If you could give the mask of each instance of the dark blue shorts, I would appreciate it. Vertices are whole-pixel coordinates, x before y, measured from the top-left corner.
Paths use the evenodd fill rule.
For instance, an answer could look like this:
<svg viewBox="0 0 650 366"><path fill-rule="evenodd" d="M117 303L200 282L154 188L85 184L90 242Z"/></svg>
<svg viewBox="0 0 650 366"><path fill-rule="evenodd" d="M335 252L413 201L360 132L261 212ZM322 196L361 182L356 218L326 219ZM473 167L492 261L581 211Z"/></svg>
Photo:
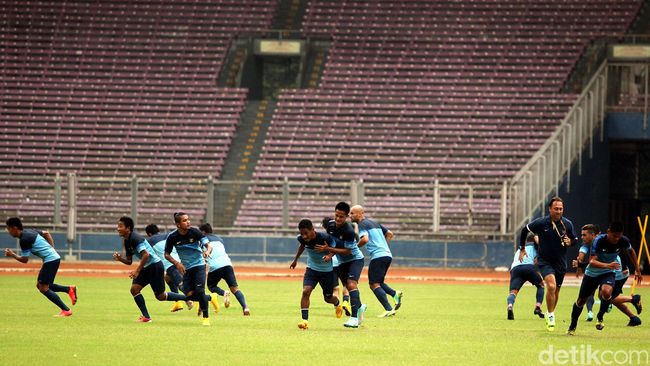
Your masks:
<svg viewBox="0 0 650 366"><path fill-rule="evenodd" d="M580 288L578 297L581 298L586 299L593 294L596 289L600 286L607 285L614 287L615 285L615 276L614 272L608 272L594 277L584 274L582 282Z"/></svg>
<svg viewBox="0 0 650 366"><path fill-rule="evenodd" d="M309 286L315 288L317 284L320 284L324 297L328 297L332 296L334 287L337 282L337 278L334 272L335 271L325 272L316 271L308 267L304 274L303 282L303 286Z"/></svg>
<svg viewBox="0 0 650 366"><path fill-rule="evenodd" d="M173 283L178 287L182 287L183 276L181 274L176 267L172 265L172 266L168 267L166 271L167 276L169 277L169 281Z"/></svg>
<svg viewBox="0 0 650 366"><path fill-rule="evenodd" d="M216 286L223 278L229 287L236 287L238 286L235 275L233 267L228 265L229 266L222 267L208 273L207 282L207 288L211 289Z"/></svg>
<svg viewBox="0 0 650 366"><path fill-rule="evenodd" d="M549 275L554 274L557 287L561 287L565 276L566 270L563 266L549 264L542 261L538 261L538 267L542 277L544 279Z"/></svg>
<svg viewBox="0 0 650 366"><path fill-rule="evenodd" d="M353 280L359 283L360 276L363 269L364 263L364 259L359 259L339 264L339 277L345 286L348 280Z"/></svg>
<svg viewBox="0 0 650 366"><path fill-rule="evenodd" d="M38 279L37 278L38 283L50 285L53 284L60 264L61 259L57 259L52 261L44 262L39 272Z"/></svg>
<svg viewBox="0 0 650 366"><path fill-rule="evenodd" d="M339 279L344 286L346 283L346 277L342 277L341 272L339 269L339 266L335 266L337 267L333 267L333 269L335 276L337 279L336 284L335 282L335 287L338 286L338 281Z"/></svg>
<svg viewBox="0 0 650 366"><path fill-rule="evenodd" d="M201 291L205 292L206 272L206 266L202 264L197 266L187 269L183 277L182 290L185 294L192 292L196 293Z"/></svg>
<svg viewBox="0 0 650 366"><path fill-rule="evenodd" d="M628 278L629 277L625 277L625 278L619 280L615 280L615 283L612 294L612 299L613 299L622 294L623 290L623 287L626 282Z"/></svg>
<svg viewBox="0 0 650 366"><path fill-rule="evenodd" d="M132 283L139 285L143 287L150 285L155 295L165 292L164 271L164 267L161 260L159 262L151 264L148 266L142 269L137 277L133 279Z"/></svg>
<svg viewBox="0 0 650 366"><path fill-rule="evenodd" d="M369 283L383 283L385 279L386 274L389 268L392 261L392 258L388 256L380 257L381 258L372 259L369 264L368 271L368 275Z"/></svg>
<svg viewBox="0 0 650 366"><path fill-rule="evenodd" d="M533 264L528 264L524 265L520 265L513 268L510 272L510 291L515 290L519 291L525 282L530 282L533 286L539 287L543 284L543 280L540 274L536 268Z"/></svg>

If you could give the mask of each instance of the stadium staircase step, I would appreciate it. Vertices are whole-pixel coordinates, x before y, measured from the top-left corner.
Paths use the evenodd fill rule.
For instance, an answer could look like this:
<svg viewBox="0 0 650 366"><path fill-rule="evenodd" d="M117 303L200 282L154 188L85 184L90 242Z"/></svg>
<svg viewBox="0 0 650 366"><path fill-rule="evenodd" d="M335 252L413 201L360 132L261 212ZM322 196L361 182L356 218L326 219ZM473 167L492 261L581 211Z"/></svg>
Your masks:
<svg viewBox="0 0 650 366"><path fill-rule="evenodd" d="M240 87L240 72L248 54L248 45L246 40L233 40L217 82L218 87Z"/></svg>
<svg viewBox="0 0 650 366"><path fill-rule="evenodd" d="M283 30L282 37L290 37L300 30L307 6L309 0L279 0L278 8L272 23L272 29L277 30Z"/></svg>
<svg viewBox="0 0 650 366"><path fill-rule="evenodd" d="M238 182L251 180L255 166L260 154L269 125L277 104L274 100L249 100L243 113L228 155L225 162L220 181L227 181ZM249 186L244 183L225 183L215 185L215 220L213 224L217 227L232 227L238 211Z"/></svg>
<svg viewBox="0 0 650 366"><path fill-rule="evenodd" d="M305 73L303 79L302 88L317 89L320 85L329 49L329 43L325 41L312 41L311 46L311 50L309 53L305 66Z"/></svg>

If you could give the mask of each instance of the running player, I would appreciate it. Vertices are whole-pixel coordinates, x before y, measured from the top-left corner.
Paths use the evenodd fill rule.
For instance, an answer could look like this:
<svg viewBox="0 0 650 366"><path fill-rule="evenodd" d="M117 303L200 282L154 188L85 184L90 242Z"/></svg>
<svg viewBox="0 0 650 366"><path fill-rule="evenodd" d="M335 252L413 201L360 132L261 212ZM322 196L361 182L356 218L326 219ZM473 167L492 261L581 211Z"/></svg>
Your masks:
<svg viewBox="0 0 650 366"><path fill-rule="evenodd" d="M13 237L19 239L19 243L21 250L20 256L12 250L7 248L4 251L5 256L13 258L22 263L27 263L31 254L33 254L42 259L43 263L38 275L36 287L39 291L53 303L58 306L61 310L56 316L61 317L67 317L72 315L72 311L61 299L56 292L64 292L68 294L74 306L77 301L77 290L76 286L66 286L55 284L54 282L60 263L60 256L54 248L54 241L49 232L23 228L22 221L17 217L12 217L6 220L6 230Z"/></svg>
<svg viewBox="0 0 650 366"><path fill-rule="evenodd" d="M514 320L514 305L516 297L521 288L525 282L529 282L537 288L536 293L536 302L534 314L544 319L544 315L540 308L544 295L544 285L543 280L535 264L537 253L535 238L534 234L529 234L526 244L526 256L524 256L523 261L519 261L519 248L516 252L511 266L510 275L510 292L507 301L507 320Z"/></svg>

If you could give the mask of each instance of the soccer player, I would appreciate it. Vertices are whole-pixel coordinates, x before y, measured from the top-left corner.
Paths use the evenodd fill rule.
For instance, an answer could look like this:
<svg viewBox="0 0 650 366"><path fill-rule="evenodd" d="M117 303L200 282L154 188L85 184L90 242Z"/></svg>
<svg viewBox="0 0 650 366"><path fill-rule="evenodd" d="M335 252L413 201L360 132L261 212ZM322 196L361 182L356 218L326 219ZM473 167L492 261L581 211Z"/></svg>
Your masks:
<svg viewBox="0 0 650 366"><path fill-rule="evenodd" d="M612 222L609 226L606 233L598 236L594 241L590 254L589 264L586 268L579 292L578 298L573 306L571 317L571 323L567 332L568 335L575 335L578 319L588 296L600 287L599 296L601 300L600 310L597 315L597 320L596 329L601 330L604 328L603 317L608 308L612 297L615 284L615 270L620 269L622 265L617 261L617 257L627 256L629 260L628 265L634 267L636 264L636 253L632 247L627 237L623 236L623 224L619 222ZM638 268L633 268L638 281L641 282L642 278Z"/></svg>
<svg viewBox="0 0 650 366"><path fill-rule="evenodd" d="M312 222L308 219L304 219L299 222L298 228L300 233L297 237L299 244L294 260L290 265L290 269L294 269L300 256L306 248L308 256L307 265L303 278L303 287L301 301L301 312L302 320L298 323L298 327L304 330L308 329L308 324L310 300L311 293L318 283L320 284L325 302L329 303L334 305L336 317L339 318L343 315L343 310L338 297L333 294L333 289L337 279L333 271L331 259L333 255L332 253L327 253L327 247L333 247L333 240L328 234L316 231ZM362 318L358 320L361 323Z"/></svg>
<svg viewBox="0 0 650 366"><path fill-rule="evenodd" d="M207 261L209 268L207 279L207 286L210 291L219 295L224 296L224 307L228 308L230 305L230 295L233 294L240 304L242 308L244 316L250 316L250 311L247 305L243 292L239 289L231 260L225 250L222 239L218 236L213 234L213 229L209 223L204 223L199 228L202 233L208 238L211 250L207 257ZM217 286L221 279L224 279L229 287L230 291L225 291Z"/></svg>
<svg viewBox="0 0 650 366"><path fill-rule="evenodd" d="M633 314L626 305L627 302L632 303L636 310L637 314L642 313L641 295L637 294L630 296L626 296L622 295L624 285L628 278L630 269L634 271L634 267L629 267L629 261L626 262L627 256L622 256L624 257L617 256L617 260L621 265L621 269L615 270L615 282L612 294L612 299L611 303L615 306L630 319L627 325L632 327L641 325L642 321L638 316ZM605 309L606 312L609 312L609 309Z"/></svg>
<svg viewBox="0 0 650 366"><path fill-rule="evenodd" d="M584 272L588 264L591 247L595 238L600 233L596 225L590 224L586 224L581 229L581 238L583 243L579 250L577 259L572 261L572 265L576 270L576 277L579 278ZM587 300L586 305L588 310L586 320L591 321L593 320L593 316L594 294L591 294Z"/></svg>
<svg viewBox="0 0 650 366"><path fill-rule="evenodd" d="M510 292L507 301L507 320L514 320L514 311L513 309L516 297L521 288L525 282L529 282L537 288L536 293L536 302L534 314L544 319L544 315L540 308L544 295L544 285L543 280L535 264L537 253L535 238L534 234L528 234L525 250L527 254L522 262L519 261L519 248L516 252L511 266L510 275Z"/></svg>
<svg viewBox="0 0 650 366"><path fill-rule="evenodd" d="M164 279L172 293L179 293L179 289L182 285L182 276L175 266L172 265L164 256L164 248L166 244L167 233L160 233L159 228L154 224L150 224L146 226L145 231L148 237L148 242L150 242L155 253L162 261L165 273ZM175 312L183 309L184 307L182 301L176 301L172 307L171 312ZM173 249L171 254L176 260L180 260L175 249ZM190 299L186 301L189 310L193 308L193 303Z"/></svg>
<svg viewBox="0 0 650 366"><path fill-rule="evenodd" d="M57 317L67 317L72 315L72 311L61 299L56 292L66 292L75 306L77 300L77 290L76 286L65 286L53 283L55 278L60 264L60 256L54 248L54 242L52 237L49 232L23 228L22 221L17 217L12 217L6 220L6 230L13 238L18 238L21 251L20 255L16 254L13 250L7 248L4 251L5 256L13 258L22 263L27 263L31 254L33 254L42 259L43 263L38 275L36 287L39 291L53 303L61 309Z"/></svg>
<svg viewBox="0 0 650 366"><path fill-rule="evenodd" d="M535 234L539 238L538 267L545 283L547 308L546 321L547 330L555 331L555 317L554 312L567 267L566 254L567 247L577 243L577 238L574 233L574 228L572 222L563 216L564 210L563 200L559 197L552 197L548 205L549 216L535 219L522 229L520 237L520 263L527 254L525 248L528 232Z"/></svg>
<svg viewBox="0 0 650 366"><path fill-rule="evenodd" d="M372 220L365 218L365 213L363 207L359 205L355 205L350 210L350 216L352 221L358 224L359 232L359 241L356 245L360 248L367 245L367 249L371 257L368 270L369 286L385 310L379 317L387 317L394 316L396 310L400 308L403 294L401 290L396 291L385 283L385 277L392 261L392 254L389 248L389 244L394 235L393 233L382 225ZM395 307L394 310L387 298L387 294L393 298Z"/></svg>
<svg viewBox="0 0 650 366"><path fill-rule="evenodd" d="M199 229L191 226L191 222L189 216L183 212L176 212L173 216L177 229L172 232L167 236L165 248L165 258L173 264L183 276L182 290L190 300L198 301L200 305L200 311L203 313L202 324L206 326L210 325L208 310L208 301L212 304L216 312L218 312L217 294L205 294L206 267L204 258L205 254L204 250L210 252L210 247L209 240L203 235ZM175 259L171 254L175 248L180 260Z"/></svg>
<svg viewBox="0 0 650 366"><path fill-rule="evenodd" d="M185 301L187 296L171 292L165 292L164 273L164 268L161 260L155 253L148 241L142 236L134 231L134 222L130 217L124 216L119 219L117 227L117 232L123 239L123 245L125 252L124 258L120 253L114 252L113 259L130 266L133 262L134 254L139 260L138 266L135 270L130 272L129 276L132 280L131 293L136 304L141 311L141 315L137 321L144 323L148 323L152 321L150 314L148 312L144 298L140 291L146 286L150 285L156 297L159 301Z"/></svg>
<svg viewBox="0 0 650 366"><path fill-rule="evenodd" d="M358 284L364 264L364 258L363 254L357 245L357 239L353 225L347 221L350 211L350 206L345 202L339 202L335 207L334 220L328 221L325 226L327 233L331 236L335 243L335 248L329 247L327 252L336 254L334 258L337 258L338 265L338 276L348 291L351 305L350 317L344 325L345 327L354 328L358 327L359 318L358 314L360 310L363 315L366 309L366 305L361 303L360 294L358 288Z"/></svg>

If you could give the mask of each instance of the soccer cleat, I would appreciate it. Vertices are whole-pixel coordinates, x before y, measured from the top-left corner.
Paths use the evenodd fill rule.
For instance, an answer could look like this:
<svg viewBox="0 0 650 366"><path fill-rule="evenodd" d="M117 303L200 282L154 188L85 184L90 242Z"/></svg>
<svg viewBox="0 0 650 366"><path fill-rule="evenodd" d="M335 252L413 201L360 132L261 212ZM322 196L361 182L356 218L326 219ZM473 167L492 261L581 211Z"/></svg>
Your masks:
<svg viewBox="0 0 650 366"><path fill-rule="evenodd" d="M210 295L211 297L210 302L212 305L215 311L215 315L219 310L219 306L217 300L217 294L215 293L211 293Z"/></svg>
<svg viewBox="0 0 650 366"><path fill-rule="evenodd" d="M542 308L536 307L534 311L534 315L536 315L540 318L543 319L545 318L544 314L541 309Z"/></svg>
<svg viewBox="0 0 650 366"><path fill-rule="evenodd" d="M350 301L343 301L342 306L346 316L350 316L351 314L351 306L349 302Z"/></svg>
<svg viewBox="0 0 650 366"><path fill-rule="evenodd" d="M358 324L356 325L360 326L361 325L363 320L364 314L367 308L367 306L366 304L362 304L359 308L357 314Z"/></svg>
<svg viewBox="0 0 650 366"><path fill-rule="evenodd" d="M358 328L359 325L358 318L356 318L350 317L343 325L348 328Z"/></svg>
<svg viewBox="0 0 650 366"><path fill-rule="evenodd" d="M628 324L626 325L632 327L641 325L642 323L641 319L637 316L633 316L635 317L630 318L630 320Z"/></svg>
<svg viewBox="0 0 650 366"><path fill-rule="evenodd" d="M605 329L604 328L605 326L603 320L598 319L596 325L596 329L599 330Z"/></svg>
<svg viewBox="0 0 650 366"><path fill-rule="evenodd" d="M171 309L171 312L176 312L183 309L184 308L183 303L183 302L179 300L180 301L176 301Z"/></svg>
<svg viewBox="0 0 650 366"><path fill-rule="evenodd" d="M341 318L343 314L343 308L341 304L339 304L339 305L335 307L335 314L336 318Z"/></svg>
<svg viewBox="0 0 650 366"><path fill-rule="evenodd" d="M188 300L186 301L187 309L190 310L194 307L194 302L192 300Z"/></svg>
<svg viewBox="0 0 650 366"><path fill-rule="evenodd" d="M249 308L244 308L243 311L243 315L246 316L250 316L250 312Z"/></svg>
<svg viewBox="0 0 650 366"><path fill-rule="evenodd" d="M396 291L395 296L393 297L395 304L394 310L398 310L401 306L402 302L403 293L401 290L397 290L399 291Z"/></svg>
<svg viewBox="0 0 650 366"><path fill-rule="evenodd" d="M641 314L642 310L641 297L641 295L637 294L632 296L632 300L631 302L634 307L635 307L637 314Z"/></svg>
<svg viewBox="0 0 650 366"><path fill-rule="evenodd" d="M77 290L76 286L69 286L69 289L68 294L72 302L73 307L76 304L77 300Z"/></svg>
<svg viewBox="0 0 650 366"><path fill-rule="evenodd" d="M225 308L229 308L230 304L230 292L225 290L223 303Z"/></svg>
<svg viewBox="0 0 650 366"><path fill-rule="evenodd" d="M586 319L586 321L590 322L593 321L594 315L592 311L588 311Z"/></svg>
<svg viewBox="0 0 650 366"><path fill-rule="evenodd" d="M202 325L204 326L208 326L212 325L210 323L210 319L207 317L203 317L202 320Z"/></svg>
<svg viewBox="0 0 650 366"><path fill-rule="evenodd" d="M302 321L298 323L298 328L303 330L307 330L308 328L308 321L306 320L302 320Z"/></svg>
<svg viewBox="0 0 650 366"><path fill-rule="evenodd" d="M72 311L70 310L62 310L54 317L68 317L72 315Z"/></svg>
<svg viewBox="0 0 650 366"><path fill-rule="evenodd" d="M575 336L576 329L574 328L569 328L567 331L567 335L570 336Z"/></svg>
<svg viewBox="0 0 650 366"><path fill-rule="evenodd" d="M550 315L546 317L546 326L548 331L554 331L555 329L555 320L554 316Z"/></svg>
<svg viewBox="0 0 650 366"><path fill-rule="evenodd" d="M141 315L136 321L137 322L143 323L147 323L152 322L152 319L147 317L145 317Z"/></svg>
<svg viewBox="0 0 650 366"><path fill-rule="evenodd" d="M390 310L382 313L377 316L379 318L385 318L395 316L396 313L395 310Z"/></svg>
<svg viewBox="0 0 650 366"><path fill-rule="evenodd" d="M507 319L510 320L514 320L514 313L512 308L508 308L507 311Z"/></svg>

